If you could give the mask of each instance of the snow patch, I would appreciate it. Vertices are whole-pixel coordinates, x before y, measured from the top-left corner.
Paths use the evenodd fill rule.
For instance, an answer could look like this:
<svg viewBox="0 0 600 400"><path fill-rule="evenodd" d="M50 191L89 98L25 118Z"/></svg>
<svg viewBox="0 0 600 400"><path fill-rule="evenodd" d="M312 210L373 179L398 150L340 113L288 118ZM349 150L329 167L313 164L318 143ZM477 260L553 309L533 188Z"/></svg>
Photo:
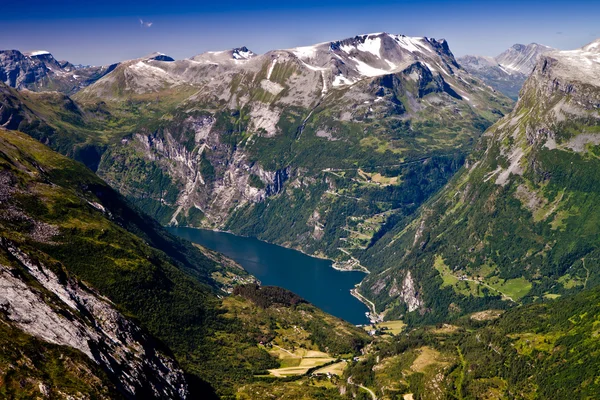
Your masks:
<svg viewBox="0 0 600 400"><path fill-rule="evenodd" d="M336 75L332 83L332 86L335 87L350 85L354 84L356 82L342 75Z"/></svg>
<svg viewBox="0 0 600 400"><path fill-rule="evenodd" d="M290 50L296 56L301 59L308 59L312 58L316 55L317 51L317 47L318 46L315 45L311 46L306 46L294 48Z"/></svg>
<svg viewBox="0 0 600 400"><path fill-rule="evenodd" d="M274 59L270 65L267 74L267 80L270 80L270 78L272 74L274 68L277 62L277 59Z"/></svg>
<svg viewBox="0 0 600 400"><path fill-rule="evenodd" d="M368 52L374 55L379 58L381 57L381 37L372 38L368 36L364 43L360 43L357 47L358 51Z"/></svg>
<svg viewBox="0 0 600 400"><path fill-rule="evenodd" d="M50 54L50 52L43 50L37 50L39 51L34 51L30 53L29 52L29 56L33 56L48 55Z"/></svg>
<svg viewBox="0 0 600 400"><path fill-rule="evenodd" d="M391 72L389 71L373 67L355 58L351 58L349 59L356 63L356 68L361 75L369 77L374 77L388 74Z"/></svg>

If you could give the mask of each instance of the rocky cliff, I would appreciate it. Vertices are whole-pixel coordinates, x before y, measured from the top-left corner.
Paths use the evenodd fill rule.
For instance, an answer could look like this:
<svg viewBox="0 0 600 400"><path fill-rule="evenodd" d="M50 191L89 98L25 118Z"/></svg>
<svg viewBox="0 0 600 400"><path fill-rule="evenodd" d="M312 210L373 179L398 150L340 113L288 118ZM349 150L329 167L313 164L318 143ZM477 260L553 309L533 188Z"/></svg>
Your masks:
<svg viewBox="0 0 600 400"><path fill-rule="evenodd" d="M351 260L352 254L362 251L380 233L389 219L399 219L410 213L449 178L461 164L465 154L482 131L508 110L511 101L479 84L457 64L446 41L381 33L256 55L245 48L209 53L173 62L144 58L121 63L114 71L74 96L85 115L88 130L109 119L108 144L95 145L102 155L97 165L98 174L162 223L225 229L342 260ZM41 140L56 141L43 133L30 133ZM362 203L361 196L375 200ZM81 133L81 125L71 129Z"/></svg>

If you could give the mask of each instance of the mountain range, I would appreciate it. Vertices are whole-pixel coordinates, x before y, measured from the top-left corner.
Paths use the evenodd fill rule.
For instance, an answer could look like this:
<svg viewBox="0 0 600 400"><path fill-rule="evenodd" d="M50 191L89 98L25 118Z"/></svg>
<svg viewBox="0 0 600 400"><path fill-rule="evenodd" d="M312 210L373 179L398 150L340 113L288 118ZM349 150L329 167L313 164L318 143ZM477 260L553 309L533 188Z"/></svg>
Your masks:
<svg viewBox="0 0 600 400"><path fill-rule="evenodd" d="M547 52L555 50L553 48L535 43L532 43L527 45L517 44L495 57L467 55L459 58L458 61L468 72L481 79L487 84L511 98L517 100L521 88L527 78L531 73L541 55Z"/></svg>
<svg viewBox="0 0 600 400"><path fill-rule="evenodd" d="M445 40L378 33L257 55L245 47L175 60L159 52L90 73L89 78L66 84L73 67L47 54L4 52L0 71L11 71L0 85L0 316L0 393L7 398L278 398L303 399L384 398L594 398L600 394L597 372L598 223L600 120L600 39L573 51L554 51L538 45L517 45L494 60L511 78L528 74L516 104L487 81L477 58L456 60ZM259 286L255 278L224 256L171 236L162 226L180 225L228 230L333 259L339 268L369 271L355 291L381 320L399 320L408 325L401 334L377 323L367 332L325 313L285 289ZM306 359L320 359L318 367L304 367Z"/></svg>
<svg viewBox="0 0 600 400"><path fill-rule="evenodd" d="M74 65L66 61L58 61L48 51L36 51L25 53L15 50L0 51L0 80L12 87L22 89L29 89L35 91L43 91L54 90L70 94L74 93L86 86L91 84L113 70L118 64L99 67L92 66Z"/></svg>

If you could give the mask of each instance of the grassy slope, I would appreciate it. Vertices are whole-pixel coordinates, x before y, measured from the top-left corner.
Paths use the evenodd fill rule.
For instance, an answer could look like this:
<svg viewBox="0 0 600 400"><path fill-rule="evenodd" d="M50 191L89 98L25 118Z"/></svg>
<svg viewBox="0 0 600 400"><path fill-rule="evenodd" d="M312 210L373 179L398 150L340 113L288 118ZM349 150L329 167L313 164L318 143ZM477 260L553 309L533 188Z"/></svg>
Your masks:
<svg viewBox="0 0 600 400"><path fill-rule="evenodd" d="M419 217L407 224L399 224L368 252L361 261L379 271L396 266L383 275L372 274L363 288L365 294L376 302L381 309L388 305L397 308L390 316L404 313L404 307L388 296L388 290L375 292L376 284L408 270L416 277L425 304L432 312L425 317L416 314L407 316L411 321L434 322L487 307L504 307L520 302L530 302L543 297L565 295L599 283L600 277L595 266L599 254L600 214L595 206L600 200L598 145L589 144L580 152L574 152L565 146L579 134L595 134L599 131L600 121L594 108L585 106L586 102L558 91L548 94L537 90L544 85L532 81L524 88L523 97L514 111L487 131L469 161L469 168L464 169L432 200L421 209ZM515 164L522 173L512 173L503 185L497 182L498 176L512 164L511 154L524 154L521 160ZM554 115L557 104L567 110L584 106L582 110L561 118ZM588 98L593 98L594 89L583 85L577 89ZM545 143L553 137L558 147L551 149Z"/></svg>
<svg viewBox="0 0 600 400"><path fill-rule="evenodd" d="M345 374L383 394L382 399L401 398L403 394L412 393L414 398L429 399L451 398L466 399L506 399L510 398L543 399L597 398L600 394L597 359L600 353L597 337L600 317L600 291L596 288L571 297L545 303L526 306L508 311L496 320L477 321L471 318L464 318L456 322L455 329L429 327L413 330L409 334L376 343L371 354L363 361L352 365Z"/></svg>
<svg viewBox="0 0 600 400"><path fill-rule="evenodd" d="M190 117L212 116L216 119L210 151L204 150L200 171L207 182L200 190L210 194L214 182L227 176L225 169L234 150L243 151L250 161L272 171L290 167L295 180L280 196L272 197L266 203L252 204L221 211L229 214L223 227L235 232L341 259L348 259L347 253L358 255L397 221L413 213L419 205L446 183L462 164L465 155L482 132L510 107L510 100L485 90L475 91L473 99L479 106L473 107L437 89L428 88L427 95L407 74L395 74L393 79L382 78L360 83L349 89L332 90L314 111L296 106L285 106L278 127L282 133L268 139L249 130L249 106L232 107L216 100L198 88L163 89L149 94L116 93L107 100L90 88L76 96L76 103L61 95L21 93L22 102L36 115L17 127L60 152L85 163L147 213L164 224L169 223L177 207L175 203L186 184L172 174L173 163L160 155L149 161L144 147L132 137L135 132L163 141L170 134L182 148L192 153L199 149L188 124L184 123ZM234 78L229 89L239 97L246 97L276 108L283 93L265 98L259 83L266 70L258 74ZM193 208L183 210L178 219L179 224L196 226L214 224ZM282 74L279 63L273 77L287 89L290 71ZM361 175L360 170L396 183L380 185ZM376 94L386 100L366 105L355 99ZM311 217L316 212L320 217L316 225L327 227L322 233L316 232ZM341 121L341 115L349 111L353 113L353 121ZM113 85L116 92L127 83L118 78ZM348 169L340 173L322 172L327 168ZM335 140L318 136L328 131ZM352 233L358 225L363 233L358 235ZM236 84L236 79L243 79L243 85ZM201 202L203 210L210 201ZM120 142L124 138L129 141L125 146ZM358 197L370 201L355 201Z"/></svg>

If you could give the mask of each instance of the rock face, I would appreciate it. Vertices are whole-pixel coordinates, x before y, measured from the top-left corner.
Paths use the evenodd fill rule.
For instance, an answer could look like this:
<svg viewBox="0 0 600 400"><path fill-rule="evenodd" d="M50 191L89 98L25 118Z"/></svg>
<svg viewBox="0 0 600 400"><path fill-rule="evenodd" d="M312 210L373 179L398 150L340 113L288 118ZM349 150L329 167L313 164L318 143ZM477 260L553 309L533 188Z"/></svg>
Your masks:
<svg viewBox="0 0 600 400"><path fill-rule="evenodd" d="M66 61L58 61L47 51L38 51L27 53L22 53L16 50L5 50L0 52L0 80L9 86L20 89L28 89L36 91L55 90L69 94L74 93L82 88L91 84L113 70L118 64L100 67L84 66L76 66Z"/></svg>
<svg viewBox="0 0 600 400"><path fill-rule="evenodd" d="M576 50L547 52L541 56L524 86L515 109L486 132L462 172L429 203L412 222L399 224L369 250L361 262L383 272L369 274L360 290L383 308L387 305L393 309L394 297L382 295L381 282L400 282L409 270L426 309L431 309L434 315L452 315L493 306L502 302L516 303L554 295L565 295L582 289L599 276L600 271L588 262L600 252L597 239L600 230L594 222L600 217L596 204L600 199L600 163L597 156L600 138L600 39ZM410 311L411 303L406 301L403 309Z"/></svg>
<svg viewBox="0 0 600 400"><path fill-rule="evenodd" d="M61 278L42 263L32 259L10 241L0 239L0 247L15 258L18 263L43 289L35 288L20 276L17 269L0 264L0 308L8 321L27 333L48 342L73 348L82 352L106 370L116 382L117 386L127 397L136 398L144 397L155 398L186 398L188 393L187 386L183 373L172 359L160 353L152 339L137 326L117 311L108 300L71 278Z"/></svg>
<svg viewBox="0 0 600 400"><path fill-rule="evenodd" d="M540 56L545 53L554 50L553 48L535 43L532 43L528 45L516 44L496 57L474 56L469 55L461 57L458 60L461 66L475 76L481 79L487 84L516 100L518 97L520 89L531 72Z"/></svg>

